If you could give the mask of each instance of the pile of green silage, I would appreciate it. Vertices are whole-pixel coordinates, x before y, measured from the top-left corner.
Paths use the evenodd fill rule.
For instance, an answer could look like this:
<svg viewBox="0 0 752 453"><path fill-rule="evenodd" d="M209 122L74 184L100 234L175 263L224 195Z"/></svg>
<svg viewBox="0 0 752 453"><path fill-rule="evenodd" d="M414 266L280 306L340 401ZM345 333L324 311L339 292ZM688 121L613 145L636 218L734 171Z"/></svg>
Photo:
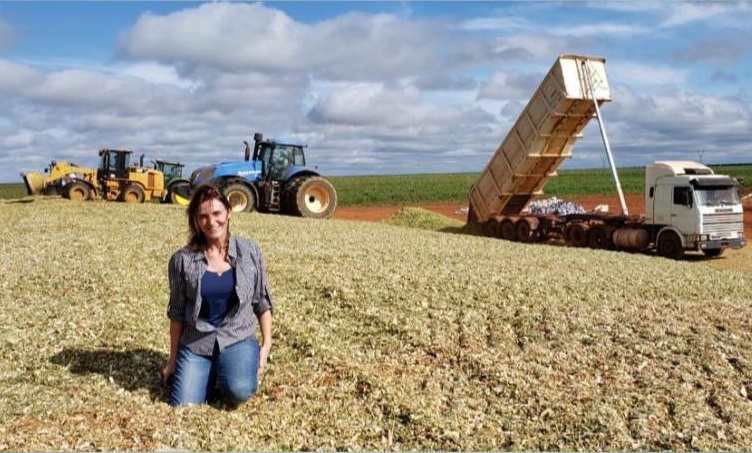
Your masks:
<svg viewBox="0 0 752 453"><path fill-rule="evenodd" d="M166 271L168 256L186 240L184 209L174 206L72 201L37 197L24 202L0 202L2 272L0 276L0 414L0 450L21 450L717 450L747 449L752 443L752 289L747 274L642 255L517 243L374 223L311 220L254 213L232 215L232 232L257 239L264 250L276 305L274 353L257 398L235 410L220 406L170 408L156 374L167 358Z"/></svg>

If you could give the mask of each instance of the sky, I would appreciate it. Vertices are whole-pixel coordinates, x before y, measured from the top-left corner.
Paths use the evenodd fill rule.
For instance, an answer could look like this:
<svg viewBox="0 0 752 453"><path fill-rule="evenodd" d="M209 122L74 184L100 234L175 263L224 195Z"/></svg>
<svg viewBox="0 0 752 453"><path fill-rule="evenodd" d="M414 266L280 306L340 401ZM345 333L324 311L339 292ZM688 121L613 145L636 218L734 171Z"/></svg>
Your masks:
<svg viewBox="0 0 752 453"><path fill-rule="evenodd" d="M305 144L308 163L325 175L481 172L559 55L576 54L604 57L613 100L600 107L616 166L642 166L656 160L697 160L707 164L752 163L752 2L631 1L333 2L306 1L286 2L127 2L0 2L0 182L21 182L20 172L41 170L54 159L96 168L99 148L129 149L149 162L158 158L183 162L188 172L203 165L243 158L243 140L251 141L254 131L283 142ZM607 159L597 122L592 120L562 168L606 168Z"/></svg>

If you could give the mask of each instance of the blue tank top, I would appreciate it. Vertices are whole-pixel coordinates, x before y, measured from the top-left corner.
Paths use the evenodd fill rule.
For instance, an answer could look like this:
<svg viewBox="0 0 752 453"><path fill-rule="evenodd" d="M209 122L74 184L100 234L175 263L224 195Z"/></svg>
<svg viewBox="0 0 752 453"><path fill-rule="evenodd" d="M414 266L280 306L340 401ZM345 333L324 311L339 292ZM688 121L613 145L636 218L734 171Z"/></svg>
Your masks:
<svg viewBox="0 0 752 453"><path fill-rule="evenodd" d="M208 322L216 327L221 323L232 305L237 299L235 291L236 278L235 267L220 274L206 270L201 281L201 291L202 303L199 315L200 318Z"/></svg>

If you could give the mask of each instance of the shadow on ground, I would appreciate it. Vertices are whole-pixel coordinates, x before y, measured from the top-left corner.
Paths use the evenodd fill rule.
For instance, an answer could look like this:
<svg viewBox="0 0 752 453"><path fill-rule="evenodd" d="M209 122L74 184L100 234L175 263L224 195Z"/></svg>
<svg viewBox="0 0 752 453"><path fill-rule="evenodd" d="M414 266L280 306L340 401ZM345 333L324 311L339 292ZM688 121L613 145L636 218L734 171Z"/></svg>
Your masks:
<svg viewBox="0 0 752 453"><path fill-rule="evenodd" d="M138 349L121 351L109 349L100 349L66 348L49 359L51 363L66 367L71 373L80 375L99 374L112 381L126 390L131 391L142 389L148 390L152 399L164 402L168 401L168 389L162 383L159 373L167 361L167 355L150 349Z"/></svg>

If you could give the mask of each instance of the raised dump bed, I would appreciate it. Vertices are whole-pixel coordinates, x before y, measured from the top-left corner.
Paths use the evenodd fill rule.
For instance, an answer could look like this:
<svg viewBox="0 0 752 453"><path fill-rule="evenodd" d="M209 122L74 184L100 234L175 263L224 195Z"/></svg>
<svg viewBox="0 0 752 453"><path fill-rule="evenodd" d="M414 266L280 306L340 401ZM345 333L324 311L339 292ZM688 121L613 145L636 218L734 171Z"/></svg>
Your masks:
<svg viewBox="0 0 752 453"><path fill-rule="evenodd" d="M519 214L533 197L539 194L550 177L554 176L561 163L572 155L571 150L576 140L582 136L582 130L595 115L595 108L590 82L599 105L612 99L605 71L605 58L574 55L561 55L549 71L512 128L485 168L476 184L470 189L469 200L470 210L468 221L482 224L494 216Z"/></svg>

